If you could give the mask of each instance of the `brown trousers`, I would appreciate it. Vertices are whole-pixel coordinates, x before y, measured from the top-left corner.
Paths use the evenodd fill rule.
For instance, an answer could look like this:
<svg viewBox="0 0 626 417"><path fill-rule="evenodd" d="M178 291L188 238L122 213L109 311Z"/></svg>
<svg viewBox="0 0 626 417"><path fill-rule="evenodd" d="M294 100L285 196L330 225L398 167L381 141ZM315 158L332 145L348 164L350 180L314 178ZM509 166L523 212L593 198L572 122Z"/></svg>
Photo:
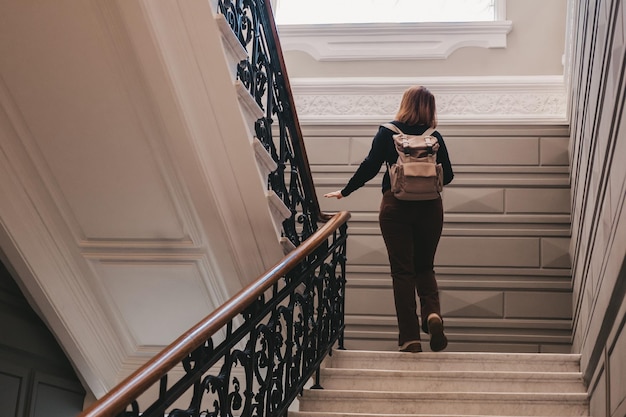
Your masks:
<svg viewBox="0 0 626 417"><path fill-rule="evenodd" d="M420 340L420 327L417 313L416 292L419 297L423 331L428 332L426 321L429 314L434 313L441 314L438 288L434 270L434 259L443 226L443 208L441 199L422 201L403 201L396 199L390 191L386 191L381 202L379 217L380 228L386 245L391 269L395 305L399 331L399 345L412 340Z"/></svg>

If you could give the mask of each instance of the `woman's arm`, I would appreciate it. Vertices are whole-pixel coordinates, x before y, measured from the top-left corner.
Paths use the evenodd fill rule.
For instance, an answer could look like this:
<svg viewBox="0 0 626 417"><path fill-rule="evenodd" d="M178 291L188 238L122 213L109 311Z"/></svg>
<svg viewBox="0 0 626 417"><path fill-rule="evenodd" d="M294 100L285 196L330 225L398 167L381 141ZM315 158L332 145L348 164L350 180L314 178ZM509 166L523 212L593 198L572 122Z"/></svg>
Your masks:
<svg viewBox="0 0 626 417"><path fill-rule="evenodd" d="M386 161L385 156L388 150L389 141L393 132L381 126L373 139L371 148L368 154L359 166L345 187L341 190L331 192L324 195L327 198L335 198L339 199L347 196L361 187L379 173L381 165Z"/></svg>
<svg viewBox="0 0 626 417"><path fill-rule="evenodd" d="M391 138L392 132L381 126L373 139L371 148L367 156L361 163L356 171L346 185L340 192L342 197L346 197L361 187L375 176L376 176L385 160ZM333 192L330 197L339 198Z"/></svg>
<svg viewBox="0 0 626 417"><path fill-rule="evenodd" d="M450 161L448 151L442 136L437 131L435 134L439 142L440 146L437 152L437 162L442 165L444 177L443 178L443 184L446 185L453 181L454 175L453 169Z"/></svg>

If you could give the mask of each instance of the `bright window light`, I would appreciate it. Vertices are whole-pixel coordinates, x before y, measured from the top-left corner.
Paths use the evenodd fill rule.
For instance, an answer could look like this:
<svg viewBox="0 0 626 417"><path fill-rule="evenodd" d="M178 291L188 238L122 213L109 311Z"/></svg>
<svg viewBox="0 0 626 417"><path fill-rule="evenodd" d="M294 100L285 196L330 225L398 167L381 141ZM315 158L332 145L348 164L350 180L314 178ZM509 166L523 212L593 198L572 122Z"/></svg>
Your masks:
<svg viewBox="0 0 626 417"><path fill-rule="evenodd" d="M410 22L451 22L492 21L496 20L495 0L278 0L275 14L276 24L318 24L341 23L387 23Z"/></svg>

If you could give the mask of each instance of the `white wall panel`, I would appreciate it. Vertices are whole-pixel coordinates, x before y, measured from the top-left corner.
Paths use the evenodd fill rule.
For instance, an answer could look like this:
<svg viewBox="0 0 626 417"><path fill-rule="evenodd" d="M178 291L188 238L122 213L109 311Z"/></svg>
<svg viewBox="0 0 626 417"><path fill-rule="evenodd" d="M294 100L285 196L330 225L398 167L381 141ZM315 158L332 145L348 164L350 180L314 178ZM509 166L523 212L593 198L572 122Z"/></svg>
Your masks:
<svg viewBox="0 0 626 417"><path fill-rule="evenodd" d="M351 151L350 146L351 142L342 138L318 138L312 146L306 148L308 160L310 164L318 164L322 163L332 165L343 165L349 160L349 156ZM333 150L330 153L329 150Z"/></svg>
<svg viewBox="0 0 626 417"><path fill-rule="evenodd" d="M540 138L540 165L544 166L548 165L561 166L567 166L569 161L568 156L568 152L569 138Z"/></svg>
<svg viewBox="0 0 626 417"><path fill-rule="evenodd" d="M21 10L11 10L13 18L3 23L13 39L19 39L19 60L3 60L1 69L4 82L34 142L27 144L30 153L41 155L40 170L62 207L69 208L65 214L69 221L77 223L81 237L88 239L182 239L188 237L173 202L145 131L137 120L137 115L121 77L113 52L105 37L106 30L91 4L83 2L66 8L41 4L35 15L26 3L20 3ZM162 219L158 228L154 227L154 219ZM25 61L37 65L23 65ZM44 77L40 68L46 68ZM64 15L70 9L71 16Z"/></svg>
<svg viewBox="0 0 626 417"><path fill-rule="evenodd" d="M570 300L571 296L570 292L529 292L519 291L517 292L510 292L505 295L505 316L513 318L557 319L567 319L571 317L572 313Z"/></svg>
<svg viewBox="0 0 626 417"><path fill-rule="evenodd" d="M349 163L352 165L356 165L360 164L370 151L372 143L372 138L378 128L375 128L372 132L372 136L364 137L356 137L350 138L350 156ZM325 164L323 160L321 164Z"/></svg>
<svg viewBox="0 0 626 417"><path fill-rule="evenodd" d="M447 212L454 213L504 213L504 189L478 188L450 188L445 191L445 208Z"/></svg>
<svg viewBox="0 0 626 417"><path fill-rule="evenodd" d="M353 235L350 239L350 243L347 249L347 255L351 261L351 263L362 265L383 265L388 264L387 254L384 241L380 235Z"/></svg>
<svg viewBox="0 0 626 417"><path fill-rule="evenodd" d="M486 237L461 237L443 236L440 241L435 260L436 265L468 267L477 266L539 267L539 239L533 238L520 238L508 237L504 238Z"/></svg>
<svg viewBox="0 0 626 417"><path fill-rule="evenodd" d="M152 262L133 260L125 262L117 261L98 262L97 268L99 279L109 297L109 302L115 306L115 310L139 347L164 346L169 344L211 312L214 308L210 295L203 280L203 274L196 262L172 262L156 261Z"/></svg>
<svg viewBox="0 0 626 417"><path fill-rule="evenodd" d="M443 129L444 139L446 144L451 150L451 158L453 163L459 165L475 165L484 166L497 165L501 166L512 165L537 165L539 160L539 142L537 138L501 137L486 137L482 136L474 137L470 136L462 137L453 137L447 138Z"/></svg>
<svg viewBox="0 0 626 417"><path fill-rule="evenodd" d="M446 291L442 293L441 300L443 307L442 313L446 315L457 316L462 316L468 318L499 318L503 317L504 299L504 292L494 291L473 291L470 293L458 291Z"/></svg>
<svg viewBox="0 0 626 417"><path fill-rule="evenodd" d="M532 189L528 188L526 189L511 189L506 191L505 204L507 213L570 213L569 198L570 193L569 189Z"/></svg>
<svg viewBox="0 0 626 417"><path fill-rule="evenodd" d="M546 237L541 239L541 266L544 268L560 268L569 269L571 265L569 249L570 238L550 238Z"/></svg>

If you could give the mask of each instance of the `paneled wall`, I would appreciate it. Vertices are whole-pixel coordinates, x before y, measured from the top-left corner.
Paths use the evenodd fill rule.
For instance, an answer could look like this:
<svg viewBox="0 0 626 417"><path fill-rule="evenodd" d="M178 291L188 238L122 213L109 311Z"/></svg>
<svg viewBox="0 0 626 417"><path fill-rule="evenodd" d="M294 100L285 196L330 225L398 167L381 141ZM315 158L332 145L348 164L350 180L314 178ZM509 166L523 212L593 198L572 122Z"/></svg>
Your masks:
<svg viewBox="0 0 626 417"><path fill-rule="evenodd" d="M572 246L574 296L574 349L582 354L583 373L591 395L591 414L595 417L622 417L626 415L626 333L624 329L626 321L626 217L625 205L626 187L626 126L624 122L625 86L626 13L624 1L602 0L582 1L576 0L572 2L573 34L575 38L571 80L572 102L571 123L572 137L571 156L572 178L572 204L574 215L572 221Z"/></svg>
<svg viewBox="0 0 626 417"><path fill-rule="evenodd" d="M566 126L439 126L448 146L455 173L455 180L444 190L445 225L436 260L436 270L441 292L442 309L450 341L449 351L569 352L571 348L571 287L569 249L570 230L568 150L568 130ZM357 126L309 126L304 129L308 154L322 208L327 211L348 210L352 212L349 231L347 281L347 348L397 350L397 330L387 256L378 225L378 211L382 173L348 198L332 200L322 198L325 192L342 188L369 150L377 125Z"/></svg>
<svg viewBox="0 0 626 417"><path fill-rule="evenodd" d="M31 308L9 271L4 264L4 255L0 251L0 415L15 417L65 417L77 415L82 409L85 392L65 354L45 324Z"/></svg>

